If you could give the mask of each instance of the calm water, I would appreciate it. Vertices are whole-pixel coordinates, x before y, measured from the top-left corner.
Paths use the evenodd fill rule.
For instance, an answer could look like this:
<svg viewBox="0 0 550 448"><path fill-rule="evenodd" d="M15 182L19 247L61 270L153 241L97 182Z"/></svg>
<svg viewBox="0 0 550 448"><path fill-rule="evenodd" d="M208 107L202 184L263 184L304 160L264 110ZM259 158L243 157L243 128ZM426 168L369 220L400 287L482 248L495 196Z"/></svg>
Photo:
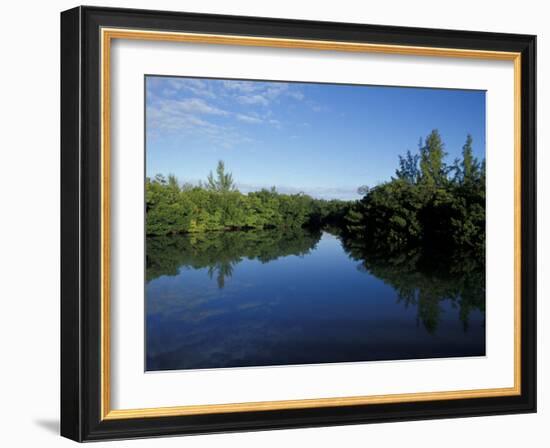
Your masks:
<svg viewBox="0 0 550 448"><path fill-rule="evenodd" d="M465 263L431 269L420 268L413 255L408 254L396 259L375 262L329 233L299 231L283 233L275 231L211 233L207 235L149 238L147 243L146 326L146 370L166 370L342 362L485 355L484 275L478 269L463 270Z"/></svg>

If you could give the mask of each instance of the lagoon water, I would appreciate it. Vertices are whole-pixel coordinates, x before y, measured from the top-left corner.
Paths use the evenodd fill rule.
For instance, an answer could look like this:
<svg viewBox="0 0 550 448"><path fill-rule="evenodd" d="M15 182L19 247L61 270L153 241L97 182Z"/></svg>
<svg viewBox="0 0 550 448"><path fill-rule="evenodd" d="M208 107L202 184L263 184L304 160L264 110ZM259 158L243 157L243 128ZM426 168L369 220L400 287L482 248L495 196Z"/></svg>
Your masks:
<svg viewBox="0 0 550 448"><path fill-rule="evenodd" d="M485 320L483 276L453 274L445 276L428 271L404 270L399 263L382 266L352 254L338 237L326 232L301 230L282 234L273 231L212 233L200 236L173 236L147 239L146 330L146 367L147 371L389 360L468 356L485 355Z"/></svg>

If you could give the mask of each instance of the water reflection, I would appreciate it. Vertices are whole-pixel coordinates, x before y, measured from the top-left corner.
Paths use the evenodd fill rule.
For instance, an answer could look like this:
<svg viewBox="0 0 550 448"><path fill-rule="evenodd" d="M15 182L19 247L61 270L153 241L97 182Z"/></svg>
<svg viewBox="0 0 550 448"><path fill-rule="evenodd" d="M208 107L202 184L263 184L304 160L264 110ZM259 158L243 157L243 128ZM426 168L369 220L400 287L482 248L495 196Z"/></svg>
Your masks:
<svg viewBox="0 0 550 448"><path fill-rule="evenodd" d="M298 229L285 232L275 231L234 232L147 238L146 332L147 370L181 369L316 363L481 355L485 354L484 305L484 271L473 256L442 260L416 252L385 257L367 252L360 241L344 240L325 232Z"/></svg>
<svg viewBox="0 0 550 448"><path fill-rule="evenodd" d="M226 232L168 236L147 238L147 256L146 277L148 281L163 275L178 275L180 267L189 267L195 269L207 268L209 277L216 278L219 287L224 288L226 277L231 277L234 267L244 259L256 259L262 263L266 263L290 255L305 255L315 248L316 243L320 240L321 234L319 230L313 231L302 229L289 229L285 231L275 230L269 230L241 232Z"/></svg>
<svg viewBox="0 0 550 448"><path fill-rule="evenodd" d="M435 333L441 312L441 301L448 300L459 310L459 317L466 332L468 328L468 318L473 310L485 311L485 271L484 258L474 253L456 254L452 257L431 253L426 253L418 249L391 255L375 253L369 250L359 241L343 238L343 248L353 259L359 262L358 269L375 276L393 287L400 302L405 306L417 306L419 318L430 333Z"/></svg>

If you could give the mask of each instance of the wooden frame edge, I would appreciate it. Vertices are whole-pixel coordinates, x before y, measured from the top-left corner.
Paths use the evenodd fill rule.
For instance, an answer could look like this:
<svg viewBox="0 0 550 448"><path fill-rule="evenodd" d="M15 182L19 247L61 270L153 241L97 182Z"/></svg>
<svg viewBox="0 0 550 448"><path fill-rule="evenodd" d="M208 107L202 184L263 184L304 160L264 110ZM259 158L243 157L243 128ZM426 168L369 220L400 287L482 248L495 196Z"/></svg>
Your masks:
<svg viewBox="0 0 550 448"><path fill-rule="evenodd" d="M100 420L111 420L261 411L317 408L322 407L355 406L371 404L404 403L439 400L499 397L521 395L521 52L512 52L381 44L358 43L318 40L273 38L193 33L150 31L103 27L100 32L101 52L100 60L101 66L101 240L101 390ZM515 280L514 295L514 387L501 388L398 394L253 402L114 410L110 408L110 253L110 46L112 39L125 39L201 43L221 45L232 45L306 49L328 51L362 52L419 56L470 58L513 61L514 65L514 276Z"/></svg>

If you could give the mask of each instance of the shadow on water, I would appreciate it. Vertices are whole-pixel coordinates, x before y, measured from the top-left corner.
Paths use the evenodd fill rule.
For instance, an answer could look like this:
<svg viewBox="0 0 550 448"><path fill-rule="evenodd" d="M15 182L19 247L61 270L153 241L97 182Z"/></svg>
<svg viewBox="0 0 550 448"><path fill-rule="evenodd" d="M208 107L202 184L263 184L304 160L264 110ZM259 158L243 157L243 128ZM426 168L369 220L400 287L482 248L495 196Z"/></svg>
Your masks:
<svg viewBox="0 0 550 448"><path fill-rule="evenodd" d="M485 270L479 258L470 253L443 257L416 250L392 255L372 253L359 241L315 230L291 229L284 231L276 230L223 232L147 238L147 370L226 367L401 359L460 356L478 356L485 354Z"/></svg>

